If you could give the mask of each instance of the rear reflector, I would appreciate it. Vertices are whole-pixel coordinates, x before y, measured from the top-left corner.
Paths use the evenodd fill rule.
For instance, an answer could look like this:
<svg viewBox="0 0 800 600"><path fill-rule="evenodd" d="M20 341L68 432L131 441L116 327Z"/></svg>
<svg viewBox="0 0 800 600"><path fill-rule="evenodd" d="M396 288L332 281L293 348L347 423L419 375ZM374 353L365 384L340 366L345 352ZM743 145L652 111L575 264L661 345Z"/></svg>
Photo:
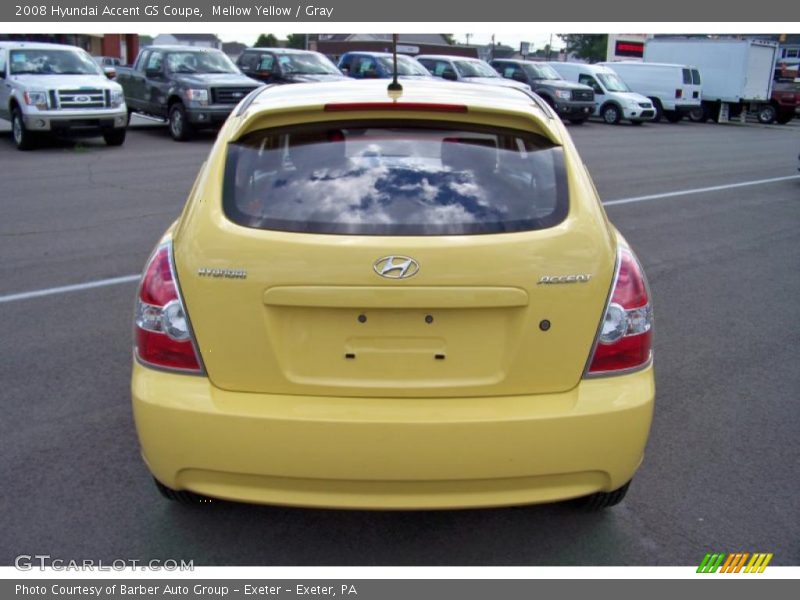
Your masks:
<svg viewBox="0 0 800 600"><path fill-rule="evenodd" d="M604 315L593 356L588 371L589 375L613 374L614 372L629 370L646 365L651 358L653 317L646 280L642 268L632 251L624 246L619 253L619 268L613 286L612 294Z"/></svg>
<svg viewBox="0 0 800 600"><path fill-rule="evenodd" d="M682 89L676 89L675 92L675 98L678 99L682 98Z"/></svg>
<svg viewBox="0 0 800 600"><path fill-rule="evenodd" d="M325 105L325 111L331 112L346 111L382 111L386 110L415 111L467 113L467 106L463 105L435 103L405 102L360 102L358 103L330 103Z"/></svg>
<svg viewBox="0 0 800 600"><path fill-rule="evenodd" d="M134 332L136 357L144 364L158 368L200 374L202 370L195 346L186 311L180 296L172 264L171 251L171 244L167 243L158 247L149 260L142 279L136 301Z"/></svg>

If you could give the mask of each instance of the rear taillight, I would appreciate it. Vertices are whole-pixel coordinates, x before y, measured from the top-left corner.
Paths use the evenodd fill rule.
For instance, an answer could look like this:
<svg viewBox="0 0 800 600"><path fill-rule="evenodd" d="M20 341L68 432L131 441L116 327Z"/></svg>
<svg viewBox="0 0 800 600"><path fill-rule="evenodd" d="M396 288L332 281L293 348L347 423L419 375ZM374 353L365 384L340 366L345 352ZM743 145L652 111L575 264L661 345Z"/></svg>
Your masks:
<svg viewBox="0 0 800 600"><path fill-rule="evenodd" d="M135 316L135 352L138 359L145 364L160 368L201 374L202 369L195 346L187 314L180 295L171 255L171 242L158 246L148 262L143 275L136 301Z"/></svg>
<svg viewBox="0 0 800 600"><path fill-rule="evenodd" d="M678 99L682 98L682 89L676 89L675 92L675 98Z"/></svg>
<svg viewBox="0 0 800 600"><path fill-rule="evenodd" d="M618 270L613 286L613 291L604 315L594 352L588 370L589 375L611 374L612 372L637 368L647 364L651 358L653 317L648 288L644 273L637 259L629 248L623 247L619 250Z"/></svg>

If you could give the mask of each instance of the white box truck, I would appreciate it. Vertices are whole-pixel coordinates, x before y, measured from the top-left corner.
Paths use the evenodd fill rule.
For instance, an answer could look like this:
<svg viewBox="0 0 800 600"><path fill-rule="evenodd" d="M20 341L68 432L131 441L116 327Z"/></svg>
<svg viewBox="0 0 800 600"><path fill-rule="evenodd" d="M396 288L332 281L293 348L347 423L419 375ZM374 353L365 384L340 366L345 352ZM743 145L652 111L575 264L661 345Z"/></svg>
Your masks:
<svg viewBox="0 0 800 600"><path fill-rule="evenodd" d="M774 66L779 44L767 41L743 39L667 38L652 38L645 43L644 62L657 62L686 64L698 67L702 78L702 111L694 111L690 114L694 120L709 120L726 121L733 116L744 118L747 112L760 113L764 107L770 106Z"/></svg>

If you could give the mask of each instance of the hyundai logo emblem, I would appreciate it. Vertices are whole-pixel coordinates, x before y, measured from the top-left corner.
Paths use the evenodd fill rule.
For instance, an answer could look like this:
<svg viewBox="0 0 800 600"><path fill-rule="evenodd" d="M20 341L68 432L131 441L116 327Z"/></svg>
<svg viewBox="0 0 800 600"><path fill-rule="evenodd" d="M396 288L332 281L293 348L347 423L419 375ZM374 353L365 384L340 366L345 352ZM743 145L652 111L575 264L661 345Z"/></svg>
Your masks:
<svg viewBox="0 0 800 600"><path fill-rule="evenodd" d="M412 277L418 273L419 269L419 265L415 259L405 256L395 255L391 255L380 258L372 265L376 273L383 277L391 279L403 279Z"/></svg>

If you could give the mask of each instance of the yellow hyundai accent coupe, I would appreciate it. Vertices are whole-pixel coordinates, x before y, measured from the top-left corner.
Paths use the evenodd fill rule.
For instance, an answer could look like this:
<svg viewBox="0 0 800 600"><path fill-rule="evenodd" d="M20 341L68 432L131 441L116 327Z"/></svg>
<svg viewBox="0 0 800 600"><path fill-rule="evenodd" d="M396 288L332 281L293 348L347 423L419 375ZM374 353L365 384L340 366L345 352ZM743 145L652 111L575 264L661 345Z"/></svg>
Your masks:
<svg viewBox="0 0 800 600"><path fill-rule="evenodd" d="M433 81L404 81L402 91L388 91L385 81L368 80L264 87L250 94L228 119L198 176L182 214L158 244L146 265L136 300L132 391L134 416L144 459L164 496L187 503L216 498L258 503L337 508L412 509L503 506L575 499L594 509L619 503L642 459L654 408L651 298L640 263L606 216L590 178L561 120L536 95L513 89Z"/></svg>

